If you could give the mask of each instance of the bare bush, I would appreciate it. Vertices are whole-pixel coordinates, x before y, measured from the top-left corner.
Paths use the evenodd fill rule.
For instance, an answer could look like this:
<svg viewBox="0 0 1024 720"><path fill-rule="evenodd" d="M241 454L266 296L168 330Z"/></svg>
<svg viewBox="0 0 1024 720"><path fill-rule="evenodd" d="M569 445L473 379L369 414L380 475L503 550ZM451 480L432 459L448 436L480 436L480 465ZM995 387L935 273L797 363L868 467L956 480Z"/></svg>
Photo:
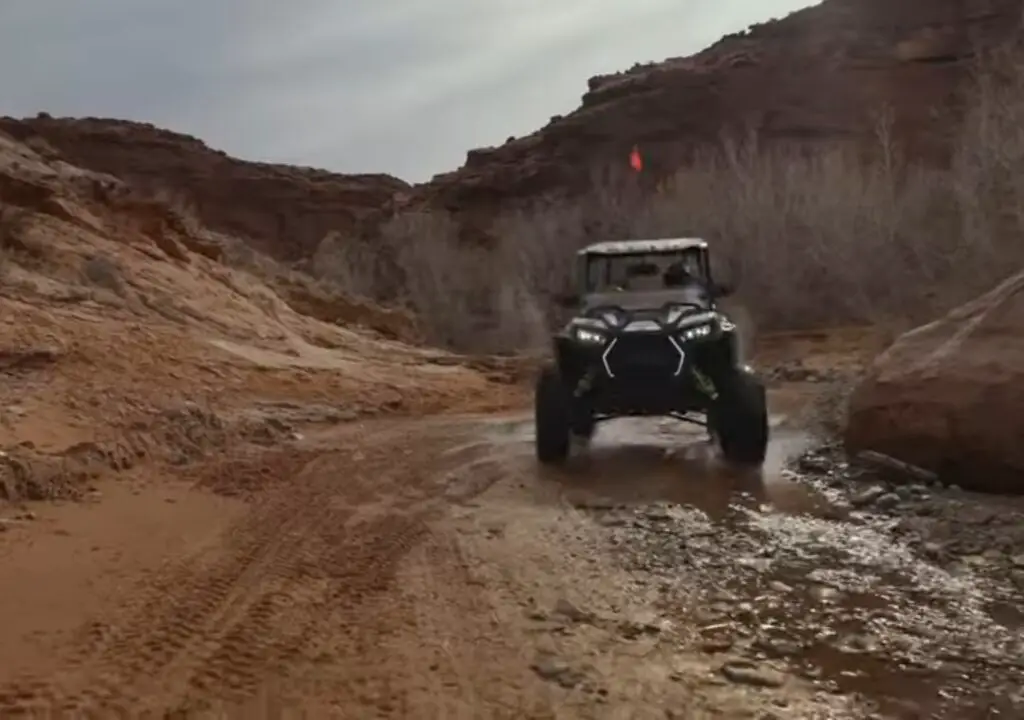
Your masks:
<svg viewBox="0 0 1024 720"><path fill-rule="evenodd" d="M457 349L474 349L493 352L533 345L544 326L537 303L531 297L522 273L515 268L507 268L492 251L482 247L468 247L459 243L457 229L449 216L438 213L410 213L394 219L383 228L382 240L393 252L396 266L402 270L400 301L416 312L428 339Z"/></svg>
<svg viewBox="0 0 1024 720"><path fill-rule="evenodd" d="M716 273L739 286L738 302L750 309L753 322L762 329L805 328L868 322L902 324L927 319L988 289L1024 264L1024 62L1005 54L980 66L975 98L948 166L905 161L891 131L891 115L883 107L878 114L875 160L867 163L858 149L846 147L759 146L755 137L724 139L718 147L707 148L652 194L625 168L596 175L591 193L573 201L507 213L491 229L499 241L497 251L459 245L457 227L445 213L416 213L397 217L384 230L380 246L346 245L336 239L330 266L336 279L356 293L378 299L397 299L419 314L432 341L462 349L515 350L536 342L545 323L553 319L551 298L571 287L574 250L592 241L627 237L702 236L712 243ZM384 277L379 259L384 253L402 277Z"/></svg>
<svg viewBox="0 0 1024 720"><path fill-rule="evenodd" d="M371 247L364 243L344 237L336 231L332 231L321 240L311 260L311 272L315 277L327 280L354 295L377 299L383 299L382 295L385 291L385 283L380 268L385 261L382 248L378 246Z"/></svg>

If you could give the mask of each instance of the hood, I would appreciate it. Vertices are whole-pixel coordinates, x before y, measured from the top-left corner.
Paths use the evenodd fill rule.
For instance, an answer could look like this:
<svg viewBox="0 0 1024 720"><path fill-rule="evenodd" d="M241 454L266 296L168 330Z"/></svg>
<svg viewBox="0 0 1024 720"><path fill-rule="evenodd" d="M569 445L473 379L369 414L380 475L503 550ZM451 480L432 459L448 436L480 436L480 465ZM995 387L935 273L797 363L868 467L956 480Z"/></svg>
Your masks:
<svg viewBox="0 0 1024 720"><path fill-rule="evenodd" d="M698 285L688 287L646 291L611 291L589 294L583 297L583 311L603 306L616 306L630 312L641 310L656 310L668 303L689 303L706 310L711 308L711 300L706 290Z"/></svg>

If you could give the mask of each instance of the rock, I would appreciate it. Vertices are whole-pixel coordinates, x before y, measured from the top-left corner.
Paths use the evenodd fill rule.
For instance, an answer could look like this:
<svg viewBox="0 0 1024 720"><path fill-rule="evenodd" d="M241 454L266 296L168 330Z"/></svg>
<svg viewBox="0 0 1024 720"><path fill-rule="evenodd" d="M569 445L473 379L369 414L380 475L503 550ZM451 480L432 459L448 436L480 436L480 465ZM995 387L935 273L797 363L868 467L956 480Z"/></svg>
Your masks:
<svg viewBox="0 0 1024 720"><path fill-rule="evenodd" d="M924 482L929 484L936 483L938 479L935 473L877 452L871 451L862 451L857 454L855 459L860 463L881 472L895 480Z"/></svg>
<svg viewBox="0 0 1024 720"><path fill-rule="evenodd" d="M832 587L824 585L816 585L811 588L809 592L812 597L819 602L826 603L835 603L841 595L840 591Z"/></svg>
<svg viewBox="0 0 1024 720"><path fill-rule="evenodd" d="M656 622L638 619L632 619L620 622L618 628L623 637L630 639L634 639L646 635L656 635L661 632L662 628Z"/></svg>
<svg viewBox="0 0 1024 720"><path fill-rule="evenodd" d="M676 518L670 507L660 506L654 506L644 511L643 516L647 519L656 522L665 522L674 520Z"/></svg>
<svg viewBox="0 0 1024 720"><path fill-rule="evenodd" d="M564 598L559 598L556 603L554 609L554 614L561 616L566 619L575 622L587 623L592 622L595 618L594 614L582 610L571 602Z"/></svg>
<svg viewBox="0 0 1024 720"><path fill-rule="evenodd" d="M542 655L531 665L531 669L541 678L556 683L565 688L572 688L578 685L584 679L583 674L575 670L565 662L552 656Z"/></svg>
<svg viewBox="0 0 1024 720"><path fill-rule="evenodd" d="M581 510L604 511L610 511L618 509L618 504L606 498L587 496L581 496L572 498L571 502L574 507Z"/></svg>
<svg viewBox="0 0 1024 720"><path fill-rule="evenodd" d="M700 647L703 652L710 654L714 654L727 651L733 647L734 641L728 638L711 638L701 642Z"/></svg>
<svg viewBox="0 0 1024 720"><path fill-rule="evenodd" d="M844 439L849 452L875 451L939 474L946 483L955 483L967 490L1024 494L1024 443L1020 443L1020 429L1024 424L1024 272L1020 272L982 296L930 324L906 333L878 358L851 396Z"/></svg>
<svg viewBox="0 0 1024 720"><path fill-rule="evenodd" d="M876 508L883 511L895 509L902 501L900 496L895 493L885 493L876 500L874 504Z"/></svg>
<svg viewBox="0 0 1024 720"><path fill-rule="evenodd" d="M839 646L840 651L848 653L868 653L875 652L878 648L878 643L876 639L869 635L855 634L847 637Z"/></svg>
<svg viewBox="0 0 1024 720"><path fill-rule="evenodd" d="M822 510L822 518L828 520L839 521L843 521L847 520L850 514L852 507L848 502L838 500L833 502Z"/></svg>
<svg viewBox="0 0 1024 720"><path fill-rule="evenodd" d="M800 653L804 647L801 643L796 641L782 638L775 638L764 637L756 639L752 646L754 649L762 651L770 656L794 656Z"/></svg>
<svg viewBox="0 0 1024 720"><path fill-rule="evenodd" d="M862 508L872 504L881 497L886 494L885 488L878 486L874 486L859 492L850 498L850 502L853 507Z"/></svg>
<svg viewBox="0 0 1024 720"><path fill-rule="evenodd" d="M803 472L821 474L826 473L830 470L831 464L827 458L814 454L806 454L797 461L798 468Z"/></svg>
<svg viewBox="0 0 1024 720"><path fill-rule="evenodd" d="M784 684L785 680L783 675L769 668L744 661L732 661L722 666L721 673L725 678L734 683L767 688L778 688Z"/></svg>

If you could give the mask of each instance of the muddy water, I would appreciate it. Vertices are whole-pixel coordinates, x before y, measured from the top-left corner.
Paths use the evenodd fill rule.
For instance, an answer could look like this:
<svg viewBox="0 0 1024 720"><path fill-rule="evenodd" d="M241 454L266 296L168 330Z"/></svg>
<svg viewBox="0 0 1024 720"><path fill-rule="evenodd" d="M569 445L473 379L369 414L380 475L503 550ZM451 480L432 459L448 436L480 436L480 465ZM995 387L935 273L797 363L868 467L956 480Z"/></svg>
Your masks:
<svg viewBox="0 0 1024 720"><path fill-rule="evenodd" d="M755 503L770 503L787 512L825 511L827 500L807 486L788 479L781 474L786 461L809 446L811 439L799 430L778 426L762 471L741 470L723 463L708 442L703 429L674 421L648 419L614 420L601 426L591 443L576 445L566 467L556 469L536 468L543 479L560 484L567 490L598 496L614 502L639 506L661 502L695 506L714 518L722 518L739 498ZM494 440L521 444L523 452L532 454L532 427L526 422L495 424Z"/></svg>
<svg viewBox="0 0 1024 720"><path fill-rule="evenodd" d="M856 694L871 701L882 717L987 718L1024 718L1020 678L1024 676L1023 594L1007 580L1008 564L989 551L989 564L976 560L937 562L936 542L923 543L928 527L909 538L901 529L907 518L933 524L940 538L950 533L939 526L942 506L954 502L937 489L917 493L931 505L926 513L905 492L898 503L851 507L848 495L863 488L863 481L843 480L844 465L822 468L823 478L806 478L787 469L788 462L808 448L812 441L797 429L777 426L768 459L762 471L742 471L720 462L700 431L674 422L623 420L604 425L589 446L577 449L565 469L532 469L532 439L528 423L506 424L499 434L504 444L519 446L521 469L559 487L567 499L607 528L626 565L662 588L664 610L686 619L701 618L710 652L726 652L757 662L784 663L791 673L815 680L826 693Z"/></svg>

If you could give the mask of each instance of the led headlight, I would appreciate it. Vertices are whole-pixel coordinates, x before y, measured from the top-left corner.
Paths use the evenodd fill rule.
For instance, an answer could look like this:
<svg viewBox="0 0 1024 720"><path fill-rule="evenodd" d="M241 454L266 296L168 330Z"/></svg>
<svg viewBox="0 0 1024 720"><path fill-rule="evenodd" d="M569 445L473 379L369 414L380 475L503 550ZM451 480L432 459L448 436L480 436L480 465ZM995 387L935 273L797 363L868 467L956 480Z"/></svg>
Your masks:
<svg viewBox="0 0 1024 720"><path fill-rule="evenodd" d="M679 336L681 340L690 341L700 339L709 336L712 332L713 329L711 323L694 326L680 332Z"/></svg>
<svg viewBox="0 0 1024 720"><path fill-rule="evenodd" d="M586 345L603 345L608 338L605 334L589 328L577 328L575 331L575 338L578 342L582 342Z"/></svg>
<svg viewBox="0 0 1024 720"><path fill-rule="evenodd" d="M574 336L577 341L584 344L593 345L599 345L604 344L607 340L607 336L602 332L586 327L576 327L574 331Z"/></svg>

